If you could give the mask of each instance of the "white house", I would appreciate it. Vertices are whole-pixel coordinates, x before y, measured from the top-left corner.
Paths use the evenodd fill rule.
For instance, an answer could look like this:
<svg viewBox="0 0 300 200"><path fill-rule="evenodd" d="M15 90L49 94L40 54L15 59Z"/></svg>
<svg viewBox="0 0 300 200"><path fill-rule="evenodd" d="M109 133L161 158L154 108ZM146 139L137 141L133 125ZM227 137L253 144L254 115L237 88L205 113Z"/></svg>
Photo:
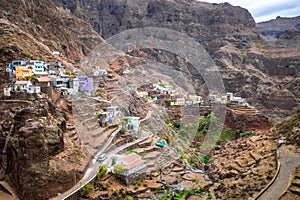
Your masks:
<svg viewBox="0 0 300 200"><path fill-rule="evenodd" d="M15 90L18 91L26 91L28 93L33 94L37 94L41 92L41 90L40 86L35 86L29 81L17 81L15 84Z"/></svg>
<svg viewBox="0 0 300 200"><path fill-rule="evenodd" d="M136 92L137 96L140 98L147 98L148 96L148 92L142 91L140 92Z"/></svg>
<svg viewBox="0 0 300 200"><path fill-rule="evenodd" d="M137 173L137 172L146 168L146 164L144 159L143 161L140 155L134 153L132 154L126 155L117 159L116 161L116 165L119 164L121 164L124 170L124 171L120 173L124 176L129 176L132 174Z"/></svg>
<svg viewBox="0 0 300 200"><path fill-rule="evenodd" d="M22 91L27 90L27 85L29 81L16 81L14 87L15 90L18 91Z"/></svg>
<svg viewBox="0 0 300 200"><path fill-rule="evenodd" d="M12 87L11 89L11 87L4 87L4 96L11 96Z"/></svg>
<svg viewBox="0 0 300 200"><path fill-rule="evenodd" d="M226 95L228 101L231 101L233 97L233 93L227 92Z"/></svg>

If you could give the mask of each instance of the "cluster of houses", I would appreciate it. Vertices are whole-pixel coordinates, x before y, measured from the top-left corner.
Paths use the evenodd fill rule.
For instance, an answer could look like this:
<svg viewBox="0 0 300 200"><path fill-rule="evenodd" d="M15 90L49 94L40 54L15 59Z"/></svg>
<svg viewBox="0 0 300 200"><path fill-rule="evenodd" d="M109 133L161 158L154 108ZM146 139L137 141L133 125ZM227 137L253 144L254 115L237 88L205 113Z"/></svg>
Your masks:
<svg viewBox="0 0 300 200"><path fill-rule="evenodd" d="M163 106L189 106L202 104L205 102L201 96L189 94L188 92L178 87L175 87L174 84L161 83L155 84L148 83L148 84L143 85L139 88L134 88L132 83L128 87L129 90L135 90L138 97L148 99L148 101L157 103ZM244 105L248 104L247 103L245 98L239 97L234 96L233 93L227 92L226 95L220 97L216 95L209 95L208 100L209 103L223 103L221 104L234 103Z"/></svg>
<svg viewBox="0 0 300 200"><path fill-rule="evenodd" d="M183 106L198 105L204 102L201 96L196 95L192 95L182 89L178 87L173 86L167 83L163 83L153 84L149 83L144 85L143 85L139 88L136 91L137 96L141 98L147 98L149 102L154 102L163 106Z"/></svg>
<svg viewBox="0 0 300 200"><path fill-rule="evenodd" d="M220 97L216 95L209 95L208 100L212 103L220 103L225 104L230 103L234 103L242 105L246 105L247 103L245 98L239 97L234 96L233 93L227 92L226 95L224 95Z"/></svg>
<svg viewBox="0 0 300 200"><path fill-rule="evenodd" d="M62 95L73 95L80 91L85 91L93 89L93 82L92 78L86 77L77 77L72 75L70 71L64 69L64 68L60 62L47 62L36 60L30 60L28 61L22 60L18 61L13 61L7 66L6 73L11 77L15 77L13 84L9 87L4 88L4 96L10 96L12 92L26 92L32 94L47 93L50 87L60 90ZM103 75L107 74L106 70L98 70L98 75Z"/></svg>

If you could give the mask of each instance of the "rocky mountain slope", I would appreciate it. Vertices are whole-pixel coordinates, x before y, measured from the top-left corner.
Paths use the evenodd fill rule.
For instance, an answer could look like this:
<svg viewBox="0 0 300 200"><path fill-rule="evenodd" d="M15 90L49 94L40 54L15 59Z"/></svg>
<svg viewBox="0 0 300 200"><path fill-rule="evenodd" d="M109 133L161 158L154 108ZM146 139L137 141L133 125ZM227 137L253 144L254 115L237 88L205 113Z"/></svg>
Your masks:
<svg viewBox="0 0 300 200"><path fill-rule="evenodd" d="M80 147L77 134L72 119L70 106L68 102L59 99L59 94L54 92L50 98L43 96L36 101L34 96L22 94L15 100L2 97L4 92L1 92L0 109L1 113L0 124L0 136L1 168L1 180L6 180L16 191L21 199L47 199L67 190L74 184L75 179L80 177L79 171L71 170L75 168L84 169L86 156ZM75 70L80 60L86 57L94 46L104 41L88 23L79 19L69 12L57 7L49 0L42 0L24 1L18 0L10 1L0 0L0 44L0 87L10 82L4 74L5 69L12 60L25 59L37 59L47 61L61 61L68 69ZM53 56L52 51L59 51L61 56Z"/></svg>
<svg viewBox="0 0 300 200"><path fill-rule="evenodd" d="M261 111L273 117L280 116L284 116L291 111L296 104L299 96L297 90L290 87L290 83L299 84L297 77L300 67L300 62L297 42L290 48L287 40L281 40L281 43L275 45L264 42L256 25L252 17L248 11L242 8L233 6L227 3L217 4L210 4L192 0L174 0L170 1L164 0L148 0L138 1L134 0L124 1L115 0L111 1L106 0L96 1L83 1L53 0L58 4L69 10L78 16L90 22L94 29L106 39L123 31L136 28L149 27L162 27L167 28L185 33L203 45L218 66L223 78L226 90L237 94L247 98L251 105L255 106ZM164 60L164 64L169 63L174 59L174 55L169 54L169 57ZM202 77L195 75L192 80L196 83ZM158 56L152 50L153 57ZM197 92L201 94L200 87ZM187 69L182 66L181 69Z"/></svg>
<svg viewBox="0 0 300 200"><path fill-rule="evenodd" d="M290 29L294 29L298 31L299 33L300 29L300 16L288 18L289 17L281 17L279 16L275 19L274 19L264 22L257 23L257 26L258 28L261 32L264 37L271 40L278 39L286 30Z"/></svg>
<svg viewBox="0 0 300 200"><path fill-rule="evenodd" d="M11 1L1 0L0 3L1 8L0 15L0 36L0 57L1 61L0 66L2 71L7 63L14 59L33 59L52 60L57 59L62 61L67 64L84 58L94 46L100 43L102 39L92 28L89 24L75 17L69 12L57 7L49 0L38 1L36 0L28 2L17 0ZM52 54L53 51L59 51L63 57L54 58Z"/></svg>

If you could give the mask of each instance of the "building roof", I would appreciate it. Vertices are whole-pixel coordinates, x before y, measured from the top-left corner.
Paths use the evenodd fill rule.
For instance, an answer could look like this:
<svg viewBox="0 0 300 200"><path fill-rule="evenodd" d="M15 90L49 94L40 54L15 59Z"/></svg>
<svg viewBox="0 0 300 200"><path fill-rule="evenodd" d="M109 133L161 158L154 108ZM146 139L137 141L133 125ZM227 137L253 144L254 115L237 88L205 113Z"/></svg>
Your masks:
<svg viewBox="0 0 300 200"><path fill-rule="evenodd" d="M28 81L16 81L15 85L24 85L28 83Z"/></svg>
<svg viewBox="0 0 300 200"><path fill-rule="evenodd" d="M122 164L125 169L131 169L139 165L144 163L145 161L141 159L142 158L138 155L133 153L134 154L130 154L123 157L121 159L127 163L128 163L127 165L123 164Z"/></svg>
<svg viewBox="0 0 300 200"><path fill-rule="evenodd" d="M45 77L41 77L37 78L38 80L38 82L52 82L52 79L46 76Z"/></svg>

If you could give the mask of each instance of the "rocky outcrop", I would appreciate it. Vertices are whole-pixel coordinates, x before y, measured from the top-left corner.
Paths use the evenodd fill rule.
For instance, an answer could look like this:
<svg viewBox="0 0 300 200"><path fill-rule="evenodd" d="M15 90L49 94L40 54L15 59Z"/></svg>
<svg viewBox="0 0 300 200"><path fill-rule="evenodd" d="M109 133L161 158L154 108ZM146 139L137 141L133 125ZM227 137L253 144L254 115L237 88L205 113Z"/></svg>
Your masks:
<svg viewBox="0 0 300 200"><path fill-rule="evenodd" d="M9 178L18 194L21 199L48 199L69 188L74 184L74 174L66 169L64 165L54 165L55 157L66 150L65 145L66 120L66 116L58 109L52 110L53 106L51 102L43 101L39 101L35 102L27 101L1 100L0 104L3 114L0 118L0 128L1 132L0 136L1 166L3 170L0 176Z"/></svg>
<svg viewBox="0 0 300 200"><path fill-rule="evenodd" d="M300 120L299 122L300 114L300 108L298 108L293 115L290 116L286 118L280 123L271 129L271 133L275 135L279 135L284 137L287 141L287 143L297 145L299 148L300 144Z"/></svg>
<svg viewBox="0 0 300 200"><path fill-rule="evenodd" d="M206 166L210 180L212 181L216 199L226 199L230 198L245 199L253 199L266 184L271 180L275 173L276 169L276 163L274 154L276 147L276 142L273 138L264 136L252 136L247 138L243 138L236 141L231 141L223 143L215 152L208 164Z"/></svg>

